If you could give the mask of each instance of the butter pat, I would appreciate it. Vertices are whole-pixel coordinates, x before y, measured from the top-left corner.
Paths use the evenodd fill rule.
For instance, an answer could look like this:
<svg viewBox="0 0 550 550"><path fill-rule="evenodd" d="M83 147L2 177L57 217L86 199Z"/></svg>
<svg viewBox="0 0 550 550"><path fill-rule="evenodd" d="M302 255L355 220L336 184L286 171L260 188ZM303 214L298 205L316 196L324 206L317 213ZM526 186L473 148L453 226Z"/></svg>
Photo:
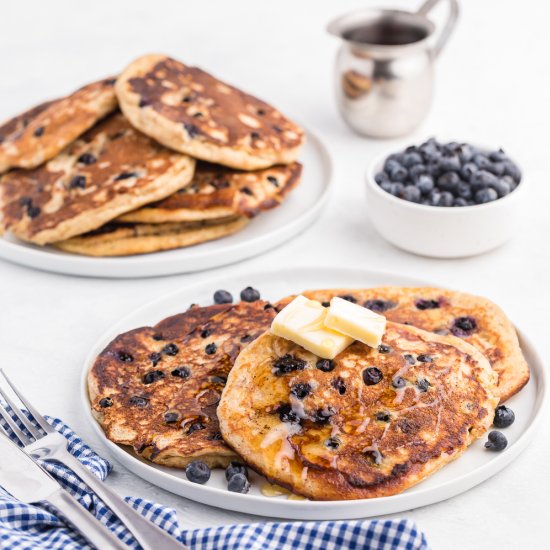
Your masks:
<svg viewBox="0 0 550 550"><path fill-rule="evenodd" d="M318 356L327 359L332 359L352 343L354 338L328 328L324 322L327 315L328 309L323 307L318 301L310 300L300 295L285 307L274 319L271 326L271 332L276 335L292 341Z"/></svg>
<svg viewBox="0 0 550 550"><path fill-rule="evenodd" d="M326 327L335 331L342 333L371 347L376 347L380 345L386 326L386 318L368 309L338 297L334 297L330 303L330 307L325 318L324 323Z"/></svg>

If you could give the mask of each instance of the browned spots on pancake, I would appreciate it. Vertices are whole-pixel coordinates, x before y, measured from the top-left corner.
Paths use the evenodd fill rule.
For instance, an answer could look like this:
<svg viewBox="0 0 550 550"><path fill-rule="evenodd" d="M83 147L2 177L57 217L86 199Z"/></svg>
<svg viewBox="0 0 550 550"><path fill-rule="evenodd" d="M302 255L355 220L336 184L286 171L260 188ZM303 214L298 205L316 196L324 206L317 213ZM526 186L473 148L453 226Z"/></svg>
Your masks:
<svg viewBox="0 0 550 550"><path fill-rule="evenodd" d="M268 104L228 84L222 82L199 68L187 66L180 62L170 58L163 58L142 76L129 79L129 84L132 91L140 96L140 105L145 109L153 109L166 119L183 125L191 139L199 139L219 145L231 146L245 144L252 151L269 147L275 150L299 146L303 138L302 132L279 112Z"/></svg>
<svg viewBox="0 0 550 550"><path fill-rule="evenodd" d="M151 460L170 466L183 466L194 457L207 455L217 464L227 461L233 454L220 437L216 410L227 375L241 349L266 330L275 315L273 308L264 309L267 301L231 305L216 305L204 308L193 306L185 312L165 319L153 327L145 327L122 334L113 340L97 358L89 375L89 389L93 408L108 437L115 442L133 446L136 452ZM178 422L167 423L163 415L168 412L178 412ZM147 401L144 407L132 405L132 396L144 397ZM109 396L113 402L111 407L101 407L100 401ZM215 354L207 354L205 350L210 343L216 346ZM149 382L145 377L153 371L162 373ZM241 341L244 335L250 336L245 343ZM180 375L172 374L178 369L183 369Z"/></svg>

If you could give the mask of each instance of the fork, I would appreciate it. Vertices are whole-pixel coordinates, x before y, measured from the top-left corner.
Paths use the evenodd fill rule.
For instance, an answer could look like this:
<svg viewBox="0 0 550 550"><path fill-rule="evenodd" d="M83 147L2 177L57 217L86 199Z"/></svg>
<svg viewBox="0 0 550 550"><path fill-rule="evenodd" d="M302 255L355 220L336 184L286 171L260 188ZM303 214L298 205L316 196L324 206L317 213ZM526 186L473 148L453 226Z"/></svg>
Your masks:
<svg viewBox="0 0 550 550"><path fill-rule="evenodd" d="M77 459L68 450L68 441L64 436L55 430L21 393L10 380L1 368L1 373L10 387L33 418L34 422L29 419L0 386L0 394L11 409L13 413L29 433L31 437L18 427L7 410L0 403L0 414L16 436L25 451L31 458L61 463L74 472L112 511L134 536L144 550L180 550L187 548L171 536L151 522L135 510L111 489L93 474Z"/></svg>

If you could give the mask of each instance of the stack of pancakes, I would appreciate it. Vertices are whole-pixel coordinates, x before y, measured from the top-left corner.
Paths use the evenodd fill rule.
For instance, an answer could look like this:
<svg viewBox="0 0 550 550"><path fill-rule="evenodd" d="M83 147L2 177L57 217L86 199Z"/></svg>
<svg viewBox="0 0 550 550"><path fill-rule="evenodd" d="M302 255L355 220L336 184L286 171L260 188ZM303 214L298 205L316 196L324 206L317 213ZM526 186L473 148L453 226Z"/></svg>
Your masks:
<svg viewBox="0 0 550 550"><path fill-rule="evenodd" d="M268 104L221 81L201 70L161 55L147 55L131 63L118 78L104 80L87 85L66 97L39 105L0 126L0 228L23 240L40 245L51 244L66 251L95 256L129 255L188 246L229 235L243 228L251 218L280 204L300 180L301 165L295 161L305 137L302 129Z"/></svg>
<svg viewBox="0 0 550 550"><path fill-rule="evenodd" d="M198 458L212 467L223 466L238 458L272 481L310 499L329 500L367 498L396 494L414 485L459 456L491 427L496 406L522 389L529 379L529 369L521 351L515 329L500 308L486 299L459 292L435 288L381 287L349 290L339 289L307 291L302 294L325 304L336 295L384 314L388 321L382 345L376 350L356 341L332 361L322 359L287 340L271 335L269 328L274 317L293 297L272 303L261 300L192 308L149 327L143 327L118 335L97 358L87 377L92 411L110 440L131 447L139 456L166 466L181 468Z"/></svg>

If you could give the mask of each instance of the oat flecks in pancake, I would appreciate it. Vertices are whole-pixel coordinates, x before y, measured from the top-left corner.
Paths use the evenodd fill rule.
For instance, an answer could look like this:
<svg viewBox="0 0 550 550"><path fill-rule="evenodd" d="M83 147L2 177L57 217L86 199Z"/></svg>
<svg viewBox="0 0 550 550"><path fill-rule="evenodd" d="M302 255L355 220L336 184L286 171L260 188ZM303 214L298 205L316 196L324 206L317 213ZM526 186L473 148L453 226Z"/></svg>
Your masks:
<svg viewBox="0 0 550 550"><path fill-rule="evenodd" d="M122 334L113 340L97 358L88 376L88 386L93 412L109 439L117 443L132 446L138 454L154 462L168 466L183 468L193 459L200 458L212 466L224 466L236 456L224 443L219 432L216 409L227 375L240 351L268 328L277 311L266 301L230 305L218 305L207 308L193 308L185 313L166 319L153 327L145 327Z"/></svg>
<svg viewBox="0 0 550 550"><path fill-rule="evenodd" d="M442 334L452 334L464 339L482 352L488 359L499 377L498 392L503 402L519 391L529 382L529 367L521 351L515 329L502 310L490 300L464 293L444 289L424 287L417 288L391 287L364 289L337 289L308 291L304 293L307 297L321 301L329 301L334 296L351 296L359 303L384 315L391 321L410 324L426 330Z"/></svg>
<svg viewBox="0 0 550 550"><path fill-rule="evenodd" d="M84 86L69 96L41 104L7 121L0 126L0 173L13 167L34 168L55 156L75 139L116 108L117 102L114 90L114 79L106 79Z"/></svg>
<svg viewBox="0 0 550 550"><path fill-rule="evenodd" d="M169 147L207 161L245 170L264 168L276 164L285 164L295 161L304 139L303 130L270 105L219 80L198 68L187 66L180 62L162 55L147 55L136 60L129 65L117 80L116 91L122 110L135 127Z"/></svg>
<svg viewBox="0 0 550 550"><path fill-rule="evenodd" d="M384 343L390 349L376 350L357 342L336 357L330 368L316 368L319 358L287 340L265 333L241 353L230 373L218 410L221 432L226 441L249 465L272 481L308 498L320 500L360 499L387 496L399 493L417 483L462 454L471 442L485 433L491 424L498 398L495 392L496 376L484 355L461 339L451 336L441 336L409 326L388 322ZM283 357L285 369L279 368Z"/></svg>
<svg viewBox="0 0 550 550"><path fill-rule="evenodd" d="M267 169L249 172L238 171L222 166L198 162L193 180L190 185L161 201L147 205L136 211L127 213L120 218L121 221L147 223L182 222L213 219L234 215L253 217L264 211L278 206L299 182L302 169L301 164L278 165Z"/></svg>
<svg viewBox="0 0 550 550"><path fill-rule="evenodd" d="M134 129L120 113L114 113L88 131L57 156L38 168L31 170L15 170L5 175L0 182L0 206L4 226L19 238L38 244L44 244L62 240L93 230L124 213L137 208L149 202L162 199L188 184L192 179L195 161L186 155L182 155L164 147Z"/></svg>
<svg viewBox="0 0 550 550"><path fill-rule="evenodd" d="M95 231L63 241L53 243L55 247L68 252L91 256L124 256L156 252L192 246L229 236L243 229L248 223L248 217L230 217L196 222L174 222L159 224L147 224L119 222L107 224Z"/></svg>

